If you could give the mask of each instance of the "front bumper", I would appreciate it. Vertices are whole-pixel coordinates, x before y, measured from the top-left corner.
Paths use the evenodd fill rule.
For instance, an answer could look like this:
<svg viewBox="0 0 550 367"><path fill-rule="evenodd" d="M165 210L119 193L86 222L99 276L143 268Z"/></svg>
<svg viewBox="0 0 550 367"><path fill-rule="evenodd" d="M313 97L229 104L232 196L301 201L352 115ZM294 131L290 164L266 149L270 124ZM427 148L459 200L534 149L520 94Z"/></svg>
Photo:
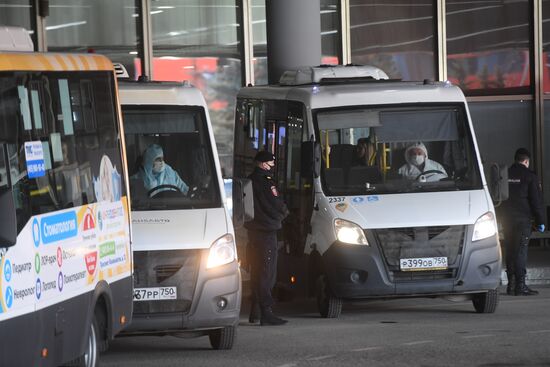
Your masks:
<svg viewBox="0 0 550 367"><path fill-rule="evenodd" d="M240 269L237 261L211 269L206 269L206 260L208 256L208 250L201 250L201 260L196 276L189 303L184 310L171 312L167 311L134 312L131 323L125 331L125 334L159 334L176 333L184 331L203 331L238 325L242 294ZM226 305L222 310L219 306L220 299L224 300ZM138 302L134 302L134 311L135 309ZM148 302L159 302L157 301L144 301Z"/></svg>
<svg viewBox="0 0 550 367"><path fill-rule="evenodd" d="M494 289L500 284L501 266L501 256L498 238L495 236L471 243L471 228L467 228L464 241L453 264L445 271L438 271L402 272L392 264L385 255L382 247L372 235L368 238L371 245L350 245L338 242L333 243L330 247L322 256L322 264L324 271L328 278L330 289L336 297L347 299L357 299L373 297L389 297L443 295L451 295L473 293Z"/></svg>

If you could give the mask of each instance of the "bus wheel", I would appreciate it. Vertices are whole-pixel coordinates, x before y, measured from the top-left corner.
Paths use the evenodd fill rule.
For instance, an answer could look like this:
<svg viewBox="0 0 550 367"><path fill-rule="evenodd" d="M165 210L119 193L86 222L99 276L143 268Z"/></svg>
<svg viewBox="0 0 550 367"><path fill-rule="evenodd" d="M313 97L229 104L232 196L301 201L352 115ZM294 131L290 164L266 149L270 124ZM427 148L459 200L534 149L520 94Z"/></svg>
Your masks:
<svg viewBox="0 0 550 367"><path fill-rule="evenodd" d="M99 329L99 324L95 313L89 328L88 338L86 342L86 347L85 354L70 364L71 366L84 367L99 367L99 360L98 339L100 330Z"/></svg>
<svg viewBox="0 0 550 367"><path fill-rule="evenodd" d="M335 297L329 287L327 279L325 275L321 275L317 280L317 285L316 292L318 309L320 313L323 318L337 318L340 316L343 302L341 298Z"/></svg>
<svg viewBox="0 0 550 367"><path fill-rule="evenodd" d="M231 326L229 327L225 327L220 329L216 329L209 332L209 338L212 348L216 350L228 350L232 349L234 342L236 338L236 326Z"/></svg>
<svg viewBox="0 0 550 367"><path fill-rule="evenodd" d="M472 299L473 305L477 313L494 313L497 307L499 300L499 295L497 289L493 290L489 290L488 292L474 294Z"/></svg>

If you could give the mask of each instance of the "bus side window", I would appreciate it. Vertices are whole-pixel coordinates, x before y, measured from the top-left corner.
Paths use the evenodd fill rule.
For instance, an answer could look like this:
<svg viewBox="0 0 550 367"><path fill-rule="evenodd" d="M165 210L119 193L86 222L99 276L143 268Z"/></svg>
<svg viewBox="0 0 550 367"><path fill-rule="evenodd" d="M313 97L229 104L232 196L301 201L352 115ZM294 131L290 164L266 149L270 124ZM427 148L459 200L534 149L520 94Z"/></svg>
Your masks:
<svg viewBox="0 0 550 367"><path fill-rule="evenodd" d="M95 80L83 79L76 74L69 77L57 78L39 74L31 79L12 80L10 85L2 89L2 108L0 118L10 124L21 126L14 129L14 143L7 145L11 169L11 175L18 225L18 231L22 229L31 216L47 213L56 210L79 206L97 201L94 185L94 177L99 175L98 168L105 153L109 157L117 174L122 174L122 164L118 154L118 143L113 101L109 91L111 78L98 76ZM29 169L25 149L25 144L40 142L42 146L44 164L43 171L35 177L29 177ZM124 192L124 185L120 185L122 192L116 192L117 199ZM100 127L96 120L99 115L103 118ZM117 179L118 175L113 174L113 179ZM104 152L99 154L100 149Z"/></svg>

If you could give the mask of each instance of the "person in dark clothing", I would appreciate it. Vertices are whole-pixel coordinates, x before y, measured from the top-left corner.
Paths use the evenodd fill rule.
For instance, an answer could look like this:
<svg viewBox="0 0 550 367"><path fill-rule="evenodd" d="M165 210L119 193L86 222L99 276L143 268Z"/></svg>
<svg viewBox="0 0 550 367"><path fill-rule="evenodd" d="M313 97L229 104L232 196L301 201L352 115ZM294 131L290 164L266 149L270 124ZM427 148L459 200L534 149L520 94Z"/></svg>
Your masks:
<svg viewBox="0 0 550 367"><path fill-rule="evenodd" d="M272 173L275 162L275 157L267 151L259 151L255 157L255 169L249 177L252 181L254 200L254 219L244 224L248 231L248 244L247 255L251 268L251 281L252 289L251 310L249 321L253 324L258 317L257 313L259 308L261 325L281 325L287 322L273 314L272 307L274 302L271 292L276 280L277 258L277 232L282 226L282 221L288 214L288 209L279 194L275 183L272 177Z"/></svg>
<svg viewBox="0 0 550 367"><path fill-rule="evenodd" d="M521 148L516 151L513 165L508 169L509 199L503 203L503 218L504 240L506 252L506 270L508 281L507 294L516 296L523 295L527 296L539 294L536 290L531 289L525 284L526 274L526 266L529 240L532 230L532 219L534 219L536 231L543 232L545 228L544 208L539 181L535 173L529 170L530 154L526 148Z"/></svg>

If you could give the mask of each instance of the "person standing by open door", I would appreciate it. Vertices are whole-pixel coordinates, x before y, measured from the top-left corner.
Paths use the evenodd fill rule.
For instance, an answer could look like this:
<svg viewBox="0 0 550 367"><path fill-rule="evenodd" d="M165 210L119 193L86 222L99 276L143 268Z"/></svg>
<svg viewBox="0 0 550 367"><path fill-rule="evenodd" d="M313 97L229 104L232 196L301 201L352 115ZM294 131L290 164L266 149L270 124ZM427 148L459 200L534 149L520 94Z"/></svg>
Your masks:
<svg viewBox="0 0 550 367"><path fill-rule="evenodd" d="M257 310L259 305L261 325L282 325L288 321L273 315L272 308L274 302L271 291L275 284L277 267L277 232L282 226L282 221L289 213L287 206L279 195L273 176L275 161L275 156L267 151L259 151L254 158L255 168L249 177L252 181L254 200L254 219L244 225L248 231L248 249L247 254L251 258L247 261L251 264L251 281L252 289L250 322L254 323L258 317Z"/></svg>

